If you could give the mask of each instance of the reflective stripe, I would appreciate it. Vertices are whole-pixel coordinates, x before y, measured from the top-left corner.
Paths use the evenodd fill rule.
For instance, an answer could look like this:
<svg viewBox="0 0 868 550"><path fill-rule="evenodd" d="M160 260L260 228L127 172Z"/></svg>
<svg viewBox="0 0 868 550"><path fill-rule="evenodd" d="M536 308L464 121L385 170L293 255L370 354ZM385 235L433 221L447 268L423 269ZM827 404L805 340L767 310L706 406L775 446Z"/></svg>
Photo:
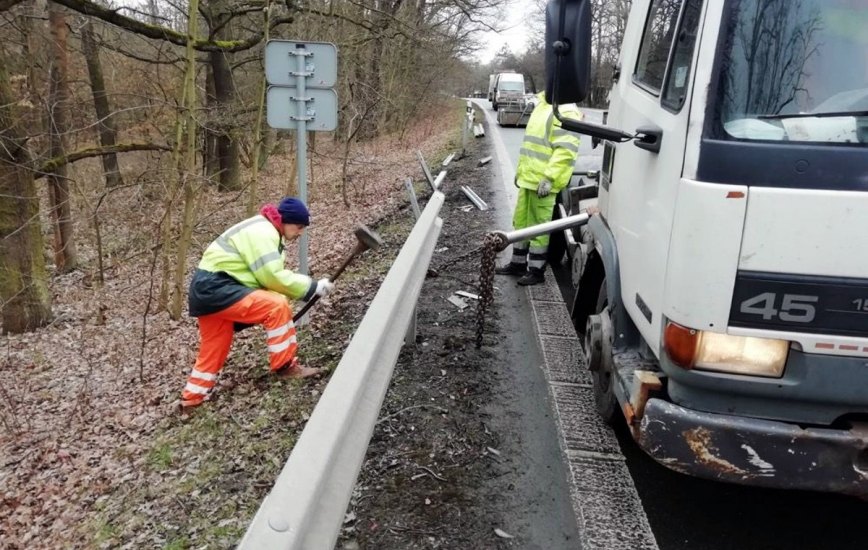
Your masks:
<svg viewBox="0 0 868 550"><path fill-rule="evenodd" d="M579 139L576 134L567 130L563 130L562 128L555 128L552 133L552 138L565 137L569 137Z"/></svg>
<svg viewBox="0 0 868 550"><path fill-rule="evenodd" d="M276 344L268 345L268 351L271 353L277 353L282 351L288 348L292 344L297 344L297 336L292 336L283 342Z"/></svg>
<svg viewBox="0 0 868 550"><path fill-rule="evenodd" d="M208 393L210 389L190 382L185 385L184 391L200 395L204 395Z"/></svg>
<svg viewBox="0 0 868 550"><path fill-rule="evenodd" d="M217 239L214 242L221 248L226 252L234 255L238 255L237 251L231 243L222 236Z"/></svg>
<svg viewBox="0 0 868 550"><path fill-rule="evenodd" d="M294 324L291 320L287 323L279 327L274 329L268 330L266 334L268 339L280 336L287 333L290 329L294 327Z"/></svg>
<svg viewBox="0 0 868 550"><path fill-rule="evenodd" d="M223 233L220 237L226 239L238 233L244 229L252 225L260 223L272 223L262 216L258 216L253 218L246 220L230 228Z"/></svg>
<svg viewBox="0 0 868 550"><path fill-rule="evenodd" d="M526 156L540 160L545 161L549 161L549 155L535 151L522 147L520 151L520 155Z"/></svg>
<svg viewBox="0 0 868 550"><path fill-rule="evenodd" d="M250 270L254 272L266 265L276 260L282 260L283 258L281 254L277 251L273 251L262 256L250 264Z"/></svg>
<svg viewBox="0 0 868 550"><path fill-rule="evenodd" d="M526 254L518 255L514 253L511 259L511 263L515 264L519 264L523 265L527 263L527 258Z"/></svg>
<svg viewBox="0 0 868 550"><path fill-rule="evenodd" d="M573 143L557 141L553 143L554 147L566 149L576 153L579 151L579 146Z"/></svg>
<svg viewBox="0 0 868 550"><path fill-rule="evenodd" d="M547 246L539 247L538 245L537 247L531 246L529 251L532 256L538 256L545 255L547 252Z"/></svg>
<svg viewBox="0 0 868 550"><path fill-rule="evenodd" d="M534 268L544 268L546 264L546 260L530 260L529 265L529 267Z"/></svg>
<svg viewBox="0 0 868 550"><path fill-rule="evenodd" d="M238 255L240 254L238 252L228 239L248 227L252 225L265 222L271 224L263 217L259 216L254 218L243 221L229 229L219 236L214 242L227 253Z"/></svg>
<svg viewBox="0 0 868 550"><path fill-rule="evenodd" d="M209 373L195 369L194 368L189 376L193 377L208 381L212 381L216 379L217 375L213 373Z"/></svg>
<svg viewBox="0 0 868 550"><path fill-rule="evenodd" d="M530 143L547 147L551 147L550 143L546 139L534 136L525 135L524 142Z"/></svg>

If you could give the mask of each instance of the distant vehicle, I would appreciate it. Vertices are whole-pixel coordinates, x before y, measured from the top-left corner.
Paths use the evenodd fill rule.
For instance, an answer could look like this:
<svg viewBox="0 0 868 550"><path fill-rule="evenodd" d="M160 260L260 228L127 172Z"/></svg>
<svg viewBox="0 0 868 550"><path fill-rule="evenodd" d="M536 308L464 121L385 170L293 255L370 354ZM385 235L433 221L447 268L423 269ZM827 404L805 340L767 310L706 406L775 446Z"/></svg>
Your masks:
<svg viewBox="0 0 868 550"><path fill-rule="evenodd" d="M475 90L472 95L472 97L477 98L481 98L485 97L486 94L483 91L479 90Z"/></svg>
<svg viewBox="0 0 868 550"><path fill-rule="evenodd" d="M524 75L512 72L502 72L490 76L490 81L488 99L491 101L493 110L497 111L499 105L505 102L520 99L525 95L525 82Z"/></svg>

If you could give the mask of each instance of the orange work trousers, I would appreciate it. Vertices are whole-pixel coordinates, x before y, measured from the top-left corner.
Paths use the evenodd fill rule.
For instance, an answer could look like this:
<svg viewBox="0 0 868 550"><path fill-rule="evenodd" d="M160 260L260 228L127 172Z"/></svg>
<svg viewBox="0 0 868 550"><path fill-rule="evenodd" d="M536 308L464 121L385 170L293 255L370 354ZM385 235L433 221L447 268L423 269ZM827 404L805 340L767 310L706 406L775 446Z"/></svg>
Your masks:
<svg viewBox="0 0 868 550"><path fill-rule="evenodd" d="M298 346L295 326L292 319L292 310L286 298L279 293L263 290L255 290L234 304L218 312L199 317L200 348L195 365L182 392L182 406L191 406L200 404L215 384L217 376L222 368L229 353L234 333L234 323L255 324L262 324L266 330L266 334L271 370L276 370L286 365L296 356Z"/></svg>

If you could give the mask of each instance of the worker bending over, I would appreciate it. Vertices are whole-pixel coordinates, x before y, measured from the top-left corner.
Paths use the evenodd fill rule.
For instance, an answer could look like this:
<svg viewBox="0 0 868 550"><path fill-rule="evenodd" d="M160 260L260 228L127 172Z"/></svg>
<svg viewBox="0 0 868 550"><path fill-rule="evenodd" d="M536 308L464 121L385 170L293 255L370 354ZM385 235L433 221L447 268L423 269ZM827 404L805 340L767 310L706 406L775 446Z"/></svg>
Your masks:
<svg viewBox="0 0 868 550"><path fill-rule="evenodd" d="M181 407L192 407L201 404L212 389L228 355L236 326L262 324L266 330L271 372L294 378L306 378L320 373L321 369L302 367L297 360L297 336L288 299L307 301L315 295L324 296L333 290L334 284L326 278L316 281L305 275L292 272L286 268L283 239L288 242L296 240L310 223L309 213L304 203L297 199L287 197L277 205L264 205L259 214L232 226L207 247L190 284L189 295L189 314L198 318L200 341L199 355L182 392Z"/></svg>

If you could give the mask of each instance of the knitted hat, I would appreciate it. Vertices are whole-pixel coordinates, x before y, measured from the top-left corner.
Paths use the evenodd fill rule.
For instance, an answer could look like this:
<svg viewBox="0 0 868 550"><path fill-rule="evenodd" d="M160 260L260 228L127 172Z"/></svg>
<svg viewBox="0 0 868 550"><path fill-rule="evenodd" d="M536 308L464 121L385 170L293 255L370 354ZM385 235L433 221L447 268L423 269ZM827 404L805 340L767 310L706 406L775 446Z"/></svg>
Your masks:
<svg viewBox="0 0 868 550"><path fill-rule="evenodd" d="M306 226L310 226L310 218L308 210L303 202L293 197L287 197L282 199L278 206L278 212L280 213L282 223L291 224L289 223L300 224Z"/></svg>

